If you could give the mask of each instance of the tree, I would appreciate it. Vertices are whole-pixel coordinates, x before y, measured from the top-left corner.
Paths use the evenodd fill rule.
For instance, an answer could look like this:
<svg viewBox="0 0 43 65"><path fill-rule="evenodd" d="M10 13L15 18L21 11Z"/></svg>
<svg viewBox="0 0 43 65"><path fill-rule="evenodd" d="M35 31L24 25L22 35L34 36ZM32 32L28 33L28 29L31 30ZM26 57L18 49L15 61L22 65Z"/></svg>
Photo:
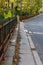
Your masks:
<svg viewBox="0 0 43 65"><path fill-rule="evenodd" d="M22 11L24 12L28 12L30 14L35 14L39 12L39 11L42 6L42 0L22 0Z"/></svg>

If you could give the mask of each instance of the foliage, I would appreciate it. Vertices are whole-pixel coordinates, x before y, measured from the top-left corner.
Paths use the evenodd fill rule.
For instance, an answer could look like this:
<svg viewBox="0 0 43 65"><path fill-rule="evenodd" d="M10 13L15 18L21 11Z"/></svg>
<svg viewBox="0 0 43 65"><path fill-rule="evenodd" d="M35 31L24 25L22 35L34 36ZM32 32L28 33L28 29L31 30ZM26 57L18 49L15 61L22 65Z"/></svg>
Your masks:
<svg viewBox="0 0 43 65"><path fill-rule="evenodd" d="M4 15L2 13L0 16L0 20L1 22L4 18Z"/></svg>
<svg viewBox="0 0 43 65"><path fill-rule="evenodd" d="M40 9L42 6L42 0L22 0L22 11L24 12L25 11L29 13L30 14L34 14L38 13Z"/></svg>
<svg viewBox="0 0 43 65"><path fill-rule="evenodd" d="M4 18L12 17L11 10L6 10L8 11L4 12Z"/></svg>
<svg viewBox="0 0 43 65"><path fill-rule="evenodd" d="M22 14L24 15L29 14L27 15L32 15L38 13L40 9L42 6L42 0L21 0L23 1L19 0L16 0L17 5L16 3L16 5L20 8L21 4L22 6ZM22 5L21 3L22 1ZM21 11L21 10L20 9L20 11Z"/></svg>
<svg viewBox="0 0 43 65"><path fill-rule="evenodd" d="M40 9L42 6L42 0L0 0L0 19L3 18L1 19L5 18L12 17L13 13L15 15L19 14L20 15L21 10L22 12L22 14L23 16L28 15L32 15L38 13ZM11 3L15 4L13 5L13 9ZM16 9L16 7L17 7L17 8Z"/></svg>

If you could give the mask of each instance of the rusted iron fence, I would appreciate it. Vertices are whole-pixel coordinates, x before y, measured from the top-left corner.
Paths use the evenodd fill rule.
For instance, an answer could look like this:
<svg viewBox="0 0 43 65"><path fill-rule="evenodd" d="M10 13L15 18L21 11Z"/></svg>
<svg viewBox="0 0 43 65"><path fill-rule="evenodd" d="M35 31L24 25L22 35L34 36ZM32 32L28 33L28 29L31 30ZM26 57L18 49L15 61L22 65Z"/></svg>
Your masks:
<svg viewBox="0 0 43 65"><path fill-rule="evenodd" d="M15 28L16 24L17 26L17 21L16 17L14 18L15 17L11 18L5 20L1 22L0 23L0 62L1 62L4 56L4 54L6 50L8 43L7 43L11 35L11 34Z"/></svg>

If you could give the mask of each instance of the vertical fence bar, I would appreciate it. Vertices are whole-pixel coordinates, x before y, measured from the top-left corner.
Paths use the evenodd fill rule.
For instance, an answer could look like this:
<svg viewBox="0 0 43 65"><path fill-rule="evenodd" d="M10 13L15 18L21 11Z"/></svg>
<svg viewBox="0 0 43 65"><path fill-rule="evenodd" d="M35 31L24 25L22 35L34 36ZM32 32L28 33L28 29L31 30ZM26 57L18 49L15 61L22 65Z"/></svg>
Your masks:
<svg viewBox="0 0 43 65"><path fill-rule="evenodd" d="M9 41L10 36L14 29L17 24L17 22L16 18L10 18L12 19L8 19L6 22L6 20L2 23L0 25L0 61L1 63L3 56L2 58L2 54L4 54L6 49L5 47L6 47L8 39Z"/></svg>

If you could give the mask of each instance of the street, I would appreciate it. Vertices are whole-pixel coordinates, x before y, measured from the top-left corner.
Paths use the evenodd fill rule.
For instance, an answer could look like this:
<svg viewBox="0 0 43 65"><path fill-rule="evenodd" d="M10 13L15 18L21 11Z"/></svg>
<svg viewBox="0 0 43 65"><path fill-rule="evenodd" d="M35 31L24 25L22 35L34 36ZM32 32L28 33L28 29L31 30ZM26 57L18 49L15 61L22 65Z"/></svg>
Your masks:
<svg viewBox="0 0 43 65"><path fill-rule="evenodd" d="M42 60L42 64L43 62L43 14L41 14L39 15L34 17L27 20L26 20L25 24L25 28L28 30L34 44L39 55L41 60Z"/></svg>

